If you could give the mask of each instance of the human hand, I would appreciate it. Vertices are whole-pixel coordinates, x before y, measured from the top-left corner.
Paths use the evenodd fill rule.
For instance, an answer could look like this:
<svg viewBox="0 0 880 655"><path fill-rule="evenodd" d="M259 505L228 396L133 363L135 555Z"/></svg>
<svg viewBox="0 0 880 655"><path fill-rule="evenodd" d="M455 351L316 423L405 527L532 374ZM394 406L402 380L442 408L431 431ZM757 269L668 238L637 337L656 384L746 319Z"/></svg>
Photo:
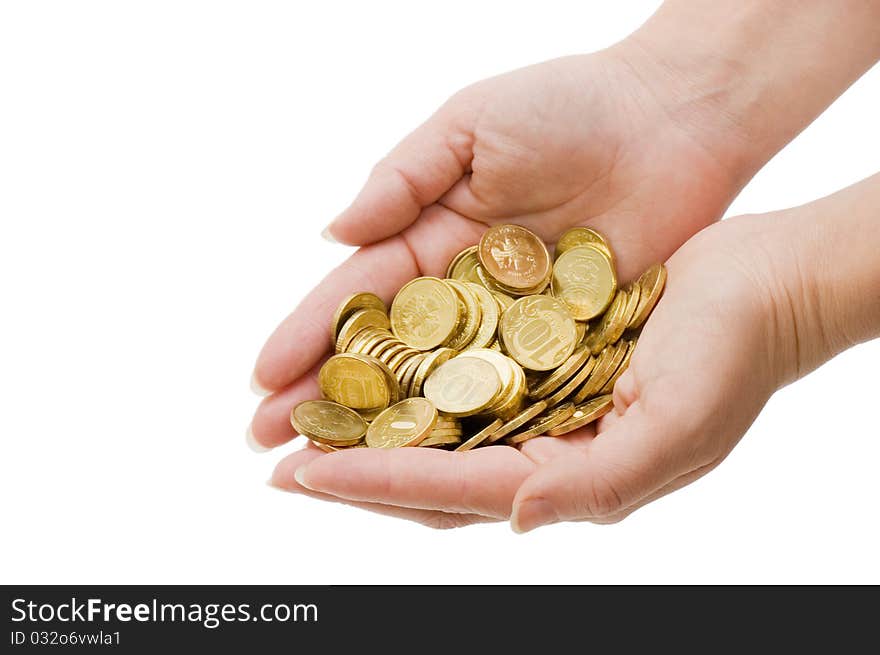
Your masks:
<svg viewBox="0 0 880 655"><path fill-rule="evenodd" d="M418 275L442 275L453 254L476 242L488 223L509 222L524 224L550 242L569 226L585 224L598 228L621 254L619 276L626 281L655 261L664 261L688 236L719 217L738 188L740 174L722 163L717 152L732 152L733 144L722 146L720 140L732 135L718 111L705 111L690 97L686 109L672 85L655 85L648 80L661 79L654 66L634 45L625 43L604 52L552 61L481 82L459 93L377 165L359 197L331 226L333 236L346 243L366 244L321 283L280 326L265 345L255 368L255 384L273 393L258 408L251 427L254 440L265 447L278 446L295 436L287 418L291 406L317 395L316 372L328 349L326 327L340 298L355 290L372 291L387 301L407 281Z"/></svg>
<svg viewBox="0 0 880 655"><path fill-rule="evenodd" d="M528 530L545 523L563 520L618 521L639 507L685 485L711 470L728 454L776 388L785 380L790 366L786 353L792 334L776 261L768 256L768 218L742 217L711 226L692 239L669 260L666 292L645 326L628 369L614 387L614 410L593 426L559 437L539 437L525 442L519 450L508 446L491 446L464 453L415 448L389 450L355 449L325 455L312 446L287 457L277 466L271 482L280 488L415 520L433 527L453 527L477 522L512 519L515 530Z"/></svg>

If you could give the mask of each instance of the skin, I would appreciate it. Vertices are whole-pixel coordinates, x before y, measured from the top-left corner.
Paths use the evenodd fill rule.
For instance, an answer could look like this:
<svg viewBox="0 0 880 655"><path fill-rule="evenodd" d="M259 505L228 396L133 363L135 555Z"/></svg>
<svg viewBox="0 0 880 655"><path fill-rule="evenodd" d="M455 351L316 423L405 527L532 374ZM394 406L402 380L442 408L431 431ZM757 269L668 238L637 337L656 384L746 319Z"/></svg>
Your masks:
<svg viewBox="0 0 880 655"><path fill-rule="evenodd" d="M789 15L759 3L740 3L737 12L714 3L672 3L624 42L599 53L556 60L483 81L459 92L376 166L360 195L328 228L330 238L362 247L303 300L268 340L257 361L253 382L267 392L250 427L254 440L264 447L278 446L296 436L287 420L291 406L318 395L316 373L328 353L326 327L339 299L356 290L373 291L388 301L405 282L418 275L442 275L451 256L477 241L487 225L510 221L530 228L550 243L572 225L589 225L606 234L618 256L621 280L632 279L653 262L668 260L669 278L666 294L647 325L629 369L614 388L615 410L594 427L561 438L536 438L518 450L500 445L462 454L424 449L323 453L310 446L280 462L272 478L274 486L442 527L509 518L519 532L556 520L616 521L640 506L692 481L718 464L746 430L771 394L786 378L791 339L798 335L797 361L810 349L790 299L797 296L798 263L781 272L767 247L767 226L785 223L746 217L712 225L755 171L880 56L880 45L864 22L879 11L868 3L836 3L845 43L814 43L816 61L786 55L787 40L823 33L830 3L814 3ZM727 26L724 33L706 35L685 27L697 19ZM773 19L777 24L781 52L765 52ZM838 47L840 56L829 58L823 50ZM696 317L682 330L680 316Z"/></svg>

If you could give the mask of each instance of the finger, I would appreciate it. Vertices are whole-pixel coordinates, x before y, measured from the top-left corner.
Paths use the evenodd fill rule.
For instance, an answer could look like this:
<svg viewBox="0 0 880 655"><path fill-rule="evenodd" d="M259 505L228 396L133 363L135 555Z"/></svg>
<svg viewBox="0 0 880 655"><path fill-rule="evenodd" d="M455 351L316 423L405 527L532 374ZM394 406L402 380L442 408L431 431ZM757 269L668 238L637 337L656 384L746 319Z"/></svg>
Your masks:
<svg viewBox="0 0 880 655"><path fill-rule="evenodd" d="M401 286L418 275L444 275L448 261L460 250L477 242L485 227L462 217L447 209L435 205L425 210L420 220L402 235L360 249L327 276L276 329L262 349L255 366L254 381L269 392L283 389L317 363L330 349L328 333L332 316L340 301L348 294L361 291L373 292L389 304Z"/></svg>
<svg viewBox="0 0 880 655"><path fill-rule="evenodd" d="M690 484L705 475L717 466L719 462L714 462L707 465L700 467L695 470L680 476L670 483L664 486L622 511L605 517L592 519L592 522L599 524L613 524L621 521L639 509Z"/></svg>
<svg viewBox="0 0 880 655"><path fill-rule="evenodd" d="M695 468L681 444L688 441L680 439L682 428L681 417L671 414L663 415L660 407L648 412L639 400L628 408L625 415L583 449L575 449L565 457L556 458L542 465L523 483L516 496L511 524L515 531L524 532L545 524L559 521L601 518L620 512L672 481L684 472Z"/></svg>
<svg viewBox="0 0 880 655"><path fill-rule="evenodd" d="M556 437L541 436L522 443L521 452L538 465L542 464L558 457L564 456L571 452L573 448L586 448L595 437L595 430L592 425L567 434Z"/></svg>
<svg viewBox="0 0 880 655"><path fill-rule="evenodd" d="M361 449L339 452L314 461L297 472L297 481L309 489L361 502L371 502L454 513L475 514L501 519L509 517L516 490L536 466L516 449L503 446L493 446L462 453L422 448L403 448L391 450Z"/></svg>
<svg viewBox="0 0 880 655"><path fill-rule="evenodd" d="M360 249L338 267L329 273L315 289L309 293L271 335L258 356L254 372L254 379L259 386L272 392L283 389L310 369L329 351L330 345L328 333L333 313L344 296L355 291L370 291L389 302L395 292L406 282L419 274L417 264L406 244L399 238Z"/></svg>
<svg viewBox="0 0 880 655"><path fill-rule="evenodd" d="M259 404L250 425L250 433L258 444L266 448L273 448L281 445L293 439L297 434L290 422L290 413L293 408L303 401L320 398L320 392L317 380L318 372L324 358L307 373L283 390L266 397Z"/></svg>
<svg viewBox="0 0 880 655"><path fill-rule="evenodd" d="M382 504L351 501L328 494L312 491L298 484L294 478L295 470L326 454L311 444L305 448L282 459L276 467L270 479L270 485L281 490L300 494L323 501L343 504L387 516L413 521L434 529L447 529L479 523L492 522L497 519L471 514L457 514L415 509Z"/></svg>
<svg viewBox="0 0 880 655"><path fill-rule="evenodd" d="M344 243L358 245L372 243L398 233L415 221L423 209L438 200L468 169L472 156L473 135L470 126L472 122L465 105L451 101L401 142L375 166L363 188L350 206L339 215L327 228L329 236Z"/></svg>

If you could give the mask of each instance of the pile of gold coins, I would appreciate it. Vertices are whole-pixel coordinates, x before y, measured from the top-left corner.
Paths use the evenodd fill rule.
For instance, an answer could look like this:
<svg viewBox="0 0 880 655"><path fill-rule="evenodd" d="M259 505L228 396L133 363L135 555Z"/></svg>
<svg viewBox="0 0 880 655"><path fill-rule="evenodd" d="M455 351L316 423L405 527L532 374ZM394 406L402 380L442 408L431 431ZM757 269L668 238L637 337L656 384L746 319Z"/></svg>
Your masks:
<svg viewBox="0 0 880 655"><path fill-rule="evenodd" d="M585 226L569 229L557 241L554 259L539 236L516 224L489 227L478 244L462 251L450 262L446 278L419 277L402 286L389 308L373 293L357 293L343 300L333 318L330 333L334 353L320 369L318 382L324 399L302 402L290 412L293 428L327 451L356 447L389 448L411 446L449 448L462 451L499 442L514 446L540 435L560 436L591 423L612 409L611 391L630 361L641 328L661 296L666 278L665 267L656 263L632 283L618 288L614 255L602 235Z"/></svg>

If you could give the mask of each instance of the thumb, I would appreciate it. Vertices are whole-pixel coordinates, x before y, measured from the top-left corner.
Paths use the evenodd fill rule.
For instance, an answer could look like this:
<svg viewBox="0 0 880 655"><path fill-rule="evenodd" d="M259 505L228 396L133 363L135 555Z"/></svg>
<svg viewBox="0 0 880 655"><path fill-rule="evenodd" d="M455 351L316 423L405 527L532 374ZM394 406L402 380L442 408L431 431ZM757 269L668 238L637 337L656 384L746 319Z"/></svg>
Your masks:
<svg viewBox="0 0 880 655"><path fill-rule="evenodd" d="M398 233L416 220L423 208L435 202L458 181L469 167L472 157L473 136L466 106L454 98L435 114L397 145L389 154L376 164L363 188L349 207L340 214L326 229L324 234L334 240L351 245L363 245L381 240Z"/></svg>
<svg viewBox="0 0 880 655"><path fill-rule="evenodd" d="M649 411L637 400L627 408L625 414L617 418L609 429L600 434L586 446L552 459L539 466L521 485L514 499L510 526L517 532L526 532L543 525L562 521L599 519L616 514L654 492L692 468L687 454L677 455L673 443L682 443L680 423L671 416Z"/></svg>

